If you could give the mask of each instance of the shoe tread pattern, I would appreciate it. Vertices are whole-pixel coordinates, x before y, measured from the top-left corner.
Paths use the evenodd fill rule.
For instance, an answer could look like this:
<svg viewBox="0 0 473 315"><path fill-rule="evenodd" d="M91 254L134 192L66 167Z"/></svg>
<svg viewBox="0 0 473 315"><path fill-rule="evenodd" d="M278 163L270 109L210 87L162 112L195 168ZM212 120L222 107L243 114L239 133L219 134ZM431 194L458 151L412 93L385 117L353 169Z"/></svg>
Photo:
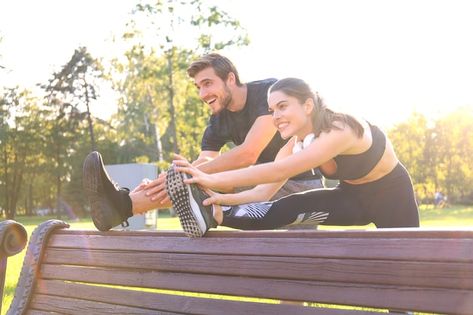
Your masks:
<svg viewBox="0 0 473 315"><path fill-rule="evenodd" d="M191 206L187 188L185 183L183 181L183 176L180 172L175 171L173 166L167 171L166 182L166 188L169 195L171 199L173 206L177 213L182 227L184 231L187 236L193 238L198 237L202 237L204 233L200 228L191 208Z"/></svg>

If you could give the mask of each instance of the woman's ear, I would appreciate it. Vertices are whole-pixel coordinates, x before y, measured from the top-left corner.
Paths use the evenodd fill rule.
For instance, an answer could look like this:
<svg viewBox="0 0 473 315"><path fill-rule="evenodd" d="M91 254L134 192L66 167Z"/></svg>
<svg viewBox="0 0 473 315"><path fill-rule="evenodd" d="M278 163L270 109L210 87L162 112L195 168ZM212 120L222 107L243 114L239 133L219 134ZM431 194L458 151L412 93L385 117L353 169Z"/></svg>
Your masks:
<svg viewBox="0 0 473 315"><path fill-rule="evenodd" d="M305 111L307 115L311 115L315 107L314 102L312 98L309 98L304 102L303 106Z"/></svg>

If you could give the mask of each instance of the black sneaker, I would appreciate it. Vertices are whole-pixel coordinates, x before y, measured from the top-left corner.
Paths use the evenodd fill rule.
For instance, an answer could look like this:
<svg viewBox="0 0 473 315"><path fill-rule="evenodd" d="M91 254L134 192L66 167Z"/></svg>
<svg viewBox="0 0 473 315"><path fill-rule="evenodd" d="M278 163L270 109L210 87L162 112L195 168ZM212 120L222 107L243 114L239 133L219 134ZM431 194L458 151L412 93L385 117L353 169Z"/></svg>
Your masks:
<svg viewBox="0 0 473 315"><path fill-rule="evenodd" d="M99 152L93 151L86 158L83 165L83 186L91 208L91 214L93 222L97 229L101 231L107 231L116 226L122 224L123 228L129 225L127 219L132 216L131 209L131 199L128 203L125 198L128 198L129 190L125 188L121 188L111 180L105 169L102 158Z"/></svg>
<svg viewBox="0 0 473 315"><path fill-rule="evenodd" d="M189 237L201 237L206 233L209 228L217 227L217 224L213 217L212 205L208 206L204 206L202 202L209 197L206 193L201 190L198 186L193 184L188 185L183 182L183 178L188 175L175 171L172 165L167 172L166 181L166 189L173 203L173 207L176 211L185 234Z"/></svg>

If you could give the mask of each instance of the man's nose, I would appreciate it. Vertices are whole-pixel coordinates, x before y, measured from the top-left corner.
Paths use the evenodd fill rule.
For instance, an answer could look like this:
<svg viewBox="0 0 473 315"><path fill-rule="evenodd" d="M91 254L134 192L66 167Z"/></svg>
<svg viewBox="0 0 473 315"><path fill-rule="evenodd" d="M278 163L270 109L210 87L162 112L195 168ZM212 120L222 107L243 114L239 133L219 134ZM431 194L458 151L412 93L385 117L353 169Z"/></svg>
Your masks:
<svg viewBox="0 0 473 315"><path fill-rule="evenodd" d="M205 88L200 88L199 91L199 97L202 99L204 99L207 94L207 92Z"/></svg>

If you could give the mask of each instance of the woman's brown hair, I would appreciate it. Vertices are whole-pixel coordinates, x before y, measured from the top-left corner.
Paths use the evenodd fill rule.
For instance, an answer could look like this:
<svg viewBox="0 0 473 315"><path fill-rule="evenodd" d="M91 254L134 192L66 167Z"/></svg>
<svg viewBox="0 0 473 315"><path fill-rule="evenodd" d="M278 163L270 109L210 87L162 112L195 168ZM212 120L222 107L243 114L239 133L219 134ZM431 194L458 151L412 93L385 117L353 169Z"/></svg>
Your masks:
<svg viewBox="0 0 473 315"><path fill-rule="evenodd" d="M360 139L363 135L364 131L363 127L355 118L350 115L341 113L334 112L325 105L322 99L318 94L313 92L308 84L303 80L296 78L287 78L276 81L268 90L268 94L277 91L281 91L289 96L295 97L302 105L307 99L311 98L314 103L314 109L312 113L313 132L317 138L321 132L328 132L333 129L341 129L333 122L338 121L349 126Z"/></svg>

